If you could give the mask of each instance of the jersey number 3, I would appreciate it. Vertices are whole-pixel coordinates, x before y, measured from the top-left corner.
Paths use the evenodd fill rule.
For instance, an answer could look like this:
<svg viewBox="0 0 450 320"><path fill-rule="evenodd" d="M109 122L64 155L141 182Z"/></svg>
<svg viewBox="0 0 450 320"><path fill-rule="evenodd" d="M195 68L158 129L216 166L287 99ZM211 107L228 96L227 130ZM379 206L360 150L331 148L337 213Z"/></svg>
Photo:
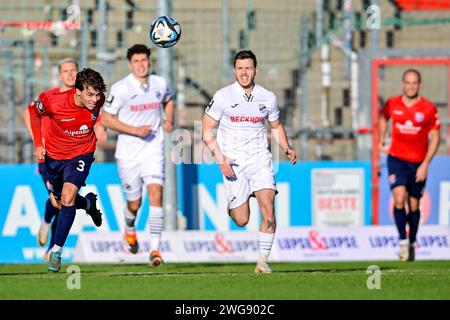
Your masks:
<svg viewBox="0 0 450 320"><path fill-rule="evenodd" d="M83 160L79 160L78 167L76 169L81 172L83 172L84 171L85 163Z"/></svg>

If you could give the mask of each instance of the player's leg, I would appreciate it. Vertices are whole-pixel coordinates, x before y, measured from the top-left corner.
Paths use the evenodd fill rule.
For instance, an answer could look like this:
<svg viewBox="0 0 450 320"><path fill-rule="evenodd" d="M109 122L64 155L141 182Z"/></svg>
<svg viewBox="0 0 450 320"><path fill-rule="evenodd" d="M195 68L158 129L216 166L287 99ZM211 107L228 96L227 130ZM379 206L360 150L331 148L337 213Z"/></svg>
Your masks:
<svg viewBox="0 0 450 320"><path fill-rule="evenodd" d="M40 246L44 246L47 242L50 229L52 220L55 215L59 212L59 208L57 207L56 202L52 202L51 197L46 201L45 209L44 218L40 225L37 237L38 243ZM48 175L45 163L39 163L39 172L48 191L50 193L48 182Z"/></svg>
<svg viewBox="0 0 450 320"><path fill-rule="evenodd" d="M164 218L162 204L163 187L160 180L160 183L152 183L147 185L147 190L149 197L150 208L149 215L149 221L148 219L149 226L151 243L150 256L150 266L157 266L164 262L163 261L160 252L160 243L162 231L164 227Z"/></svg>
<svg viewBox="0 0 450 320"><path fill-rule="evenodd" d="M259 256L255 271L258 273L270 273L271 270L267 263L273 243L276 227L276 222L274 210L274 199L277 192L275 183L271 156L269 152L262 152L256 155L256 160L249 168L247 173L250 178L251 189L257 200L262 217L259 233Z"/></svg>
<svg viewBox="0 0 450 320"><path fill-rule="evenodd" d="M248 198L247 196L247 200L239 206L231 209L229 209L229 214L237 226L242 227L244 227L248 223L250 216L250 210Z"/></svg>
<svg viewBox="0 0 450 320"><path fill-rule="evenodd" d="M415 261L415 252L416 238L419 226L421 214L420 209L420 200L423 194L425 187L426 181L418 182L415 181L415 175L419 164L411 164L411 172L407 186L408 198L409 213L407 217L409 228L409 248L408 261Z"/></svg>
<svg viewBox="0 0 450 320"><path fill-rule="evenodd" d="M408 259L409 241L407 238L406 233L407 215L405 207L405 202L407 197L406 186L398 186L392 189L392 193L394 201L394 219L399 235L399 257L401 261L405 261Z"/></svg>
<svg viewBox="0 0 450 320"><path fill-rule="evenodd" d="M410 171L406 162L395 157L388 156L387 160L388 172L389 176L388 177L392 194L394 205L393 211L394 219L399 235L399 257L401 261L406 261L408 258L409 241L406 236L406 232L407 216L405 206L407 198L407 191L406 187L408 183L408 178Z"/></svg>
<svg viewBox="0 0 450 320"><path fill-rule="evenodd" d="M61 259L62 249L66 241L75 218L76 210L75 201L78 190L78 187L73 184L69 182L65 182L63 186L61 194L61 208L55 234L55 243L51 250L51 252L48 264L48 269L51 271L58 272L61 267Z"/></svg>
<svg viewBox="0 0 450 320"><path fill-rule="evenodd" d="M271 273L271 270L267 263L269 257L273 242L276 228L276 220L274 212L274 204L275 190L271 189L261 189L263 190L256 191L255 195L258 202L262 217L258 238L259 248L259 255L255 272L260 273Z"/></svg>
<svg viewBox="0 0 450 320"><path fill-rule="evenodd" d="M160 251L160 247L161 237L164 226L164 218L162 205L163 203L163 189L165 172L164 167L165 161L162 141L158 142L156 141L151 143L152 151L150 152L151 157L140 162L140 170L143 182L146 187L149 201L149 207L148 222L151 244L149 258L149 262L150 266L157 266L163 263Z"/></svg>
<svg viewBox="0 0 450 320"><path fill-rule="evenodd" d="M415 261L415 254L416 238L418 231L420 220L421 215L420 210L420 199L412 197L409 197L408 200L410 210L407 218L409 227L409 250L408 261Z"/></svg>
<svg viewBox="0 0 450 320"><path fill-rule="evenodd" d="M40 227L39 227L37 239L40 246L43 247L47 243L48 237L52 222L53 217L59 212L59 209L54 207L51 202L50 199L47 199L45 207L45 212L43 221L41 221Z"/></svg>
<svg viewBox="0 0 450 320"><path fill-rule="evenodd" d="M85 184L85 182L89 174L91 166L94 161L94 153L83 155L81 155L72 159L60 161L60 167L63 183L70 183L76 186L79 191ZM90 191L86 196L82 196L77 193L74 196L74 205L76 209L83 209L92 219L96 227L100 227L102 223L102 214L97 207L97 195ZM61 203L61 198L58 199ZM56 194L54 192L55 197L56 199Z"/></svg>
<svg viewBox="0 0 450 320"><path fill-rule="evenodd" d="M55 243L56 230L58 221L59 214L59 210L58 213L53 220L51 226L51 232L50 241L47 249L44 255L44 259L48 264L49 257L52 249Z"/></svg>
<svg viewBox="0 0 450 320"><path fill-rule="evenodd" d="M62 250L69 233L75 217L77 207L85 209L87 214L91 216L96 226L100 226L102 222L102 215L96 206L96 195L91 193L83 197L78 194L79 189L84 186L94 159L93 153L85 155L79 156L73 159L60 161L47 158L46 163L49 174L49 181L53 186L55 199L61 201L61 208L55 234L55 244L52 248L48 265L48 269L55 272L59 271L61 266L61 256Z"/></svg>
<svg viewBox="0 0 450 320"><path fill-rule="evenodd" d="M223 179L228 200L227 209L229 215L233 220L236 225L240 227L244 227L249 222L250 214L249 199L252 195L249 181L245 174L246 169L244 165L241 165L233 167L236 179L228 179L223 175Z"/></svg>
<svg viewBox="0 0 450 320"><path fill-rule="evenodd" d="M138 210L141 206L142 198L142 181L139 170L139 165L137 161L126 161L117 159L117 166L122 187L128 204L124 208L124 223L125 221L123 240L123 244L126 250L133 254L137 253L139 249L139 244L136 233L135 224Z"/></svg>

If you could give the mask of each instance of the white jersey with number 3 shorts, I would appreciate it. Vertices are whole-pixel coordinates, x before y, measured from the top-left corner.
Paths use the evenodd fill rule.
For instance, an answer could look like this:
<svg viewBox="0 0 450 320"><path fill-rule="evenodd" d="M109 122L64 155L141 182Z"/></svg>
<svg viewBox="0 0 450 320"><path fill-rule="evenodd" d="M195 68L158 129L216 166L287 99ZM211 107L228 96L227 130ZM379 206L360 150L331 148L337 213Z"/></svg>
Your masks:
<svg viewBox="0 0 450 320"><path fill-rule="evenodd" d="M115 153L119 174L127 200L132 201L142 197L142 186L155 183L163 185L164 179L164 144L163 130L161 124L161 105L171 100L171 91L164 78L151 74L148 79L148 88L145 87L131 74L112 85L110 94L103 108L105 112L116 115L119 121L135 127L146 125L151 126L151 132L147 137L143 138L119 132Z"/></svg>
<svg viewBox="0 0 450 320"><path fill-rule="evenodd" d="M256 83L250 96L246 95L244 89L236 82L232 84L217 91L210 103L206 108L205 113L219 123L217 131L217 142L223 154L233 160L232 167L237 179L230 179L223 177L227 195L229 209L237 208L246 202L256 191L264 189L276 189L272 164L272 156L268 149L266 120L273 122L279 120L279 109L276 95Z"/></svg>

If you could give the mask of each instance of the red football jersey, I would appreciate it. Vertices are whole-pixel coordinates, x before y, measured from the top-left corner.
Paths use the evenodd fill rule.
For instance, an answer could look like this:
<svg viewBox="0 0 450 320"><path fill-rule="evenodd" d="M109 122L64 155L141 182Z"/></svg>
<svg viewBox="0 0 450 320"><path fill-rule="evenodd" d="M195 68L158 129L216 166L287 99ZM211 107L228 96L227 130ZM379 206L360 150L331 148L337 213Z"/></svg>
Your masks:
<svg viewBox="0 0 450 320"><path fill-rule="evenodd" d="M72 89L67 91L47 96L43 101L35 103L30 109L30 117L34 140L35 147L43 146L42 139L42 131L40 125L39 117L49 116L50 120L50 125L45 136L45 146L48 156L57 160L62 160L71 159L77 156L87 154L95 151L96 145L96 137L94 131L94 125L99 121L100 109L103 105L106 97L102 94L101 99L97 101L95 108L91 111L84 107L78 106L75 103L74 96L77 89Z"/></svg>
<svg viewBox="0 0 450 320"><path fill-rule="evenodd" d="M391 145L389 149L389 154L398 158L411 162L420 162L424 160L428 147L429 132L432 130L439 130L440 126L439 117L435 105L428 100L422 97L416 103L408 108L402 101L402 96L397 96L389 99L380 112L386 120L392 117L392 138Z"/></svg>

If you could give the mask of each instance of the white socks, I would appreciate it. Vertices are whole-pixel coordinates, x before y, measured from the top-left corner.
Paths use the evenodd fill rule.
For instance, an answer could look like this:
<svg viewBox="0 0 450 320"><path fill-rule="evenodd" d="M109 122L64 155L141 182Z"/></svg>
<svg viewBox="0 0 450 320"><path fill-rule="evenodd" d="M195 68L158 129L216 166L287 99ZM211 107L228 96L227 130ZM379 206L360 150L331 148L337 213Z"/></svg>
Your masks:
<svg viewBox="0 0 450 320"><path fill-rule="evenodd" d="M258 235L259 245L259 256L258 261L263 261L267 262L267 260L271 250L273 241L274 239L274 233L265 233L260 231Z"/></svg>
<svg viewBox="0 0 450 320"><path fill-rule="evenodd" d="M62 251L62 247L59 246L55 244L52 248L51 251L54 252L60 252Z"/></svg>
<svg viewBox="0 0 450 320"><path fill-rule="evenodd" d="M158 207L150 206L149 219L149 224L151 244L151 250L159 250L161 234L164 226L164 220L163 211L162 207Z"/></svg>
<svg viewBox="0 0 450 320"><path fill-rule="evenodd" d="M128 208L126 205L124 208L125 224L125 228L134 228L134 226L136 218L137 215L132 213Z"/></svg>

